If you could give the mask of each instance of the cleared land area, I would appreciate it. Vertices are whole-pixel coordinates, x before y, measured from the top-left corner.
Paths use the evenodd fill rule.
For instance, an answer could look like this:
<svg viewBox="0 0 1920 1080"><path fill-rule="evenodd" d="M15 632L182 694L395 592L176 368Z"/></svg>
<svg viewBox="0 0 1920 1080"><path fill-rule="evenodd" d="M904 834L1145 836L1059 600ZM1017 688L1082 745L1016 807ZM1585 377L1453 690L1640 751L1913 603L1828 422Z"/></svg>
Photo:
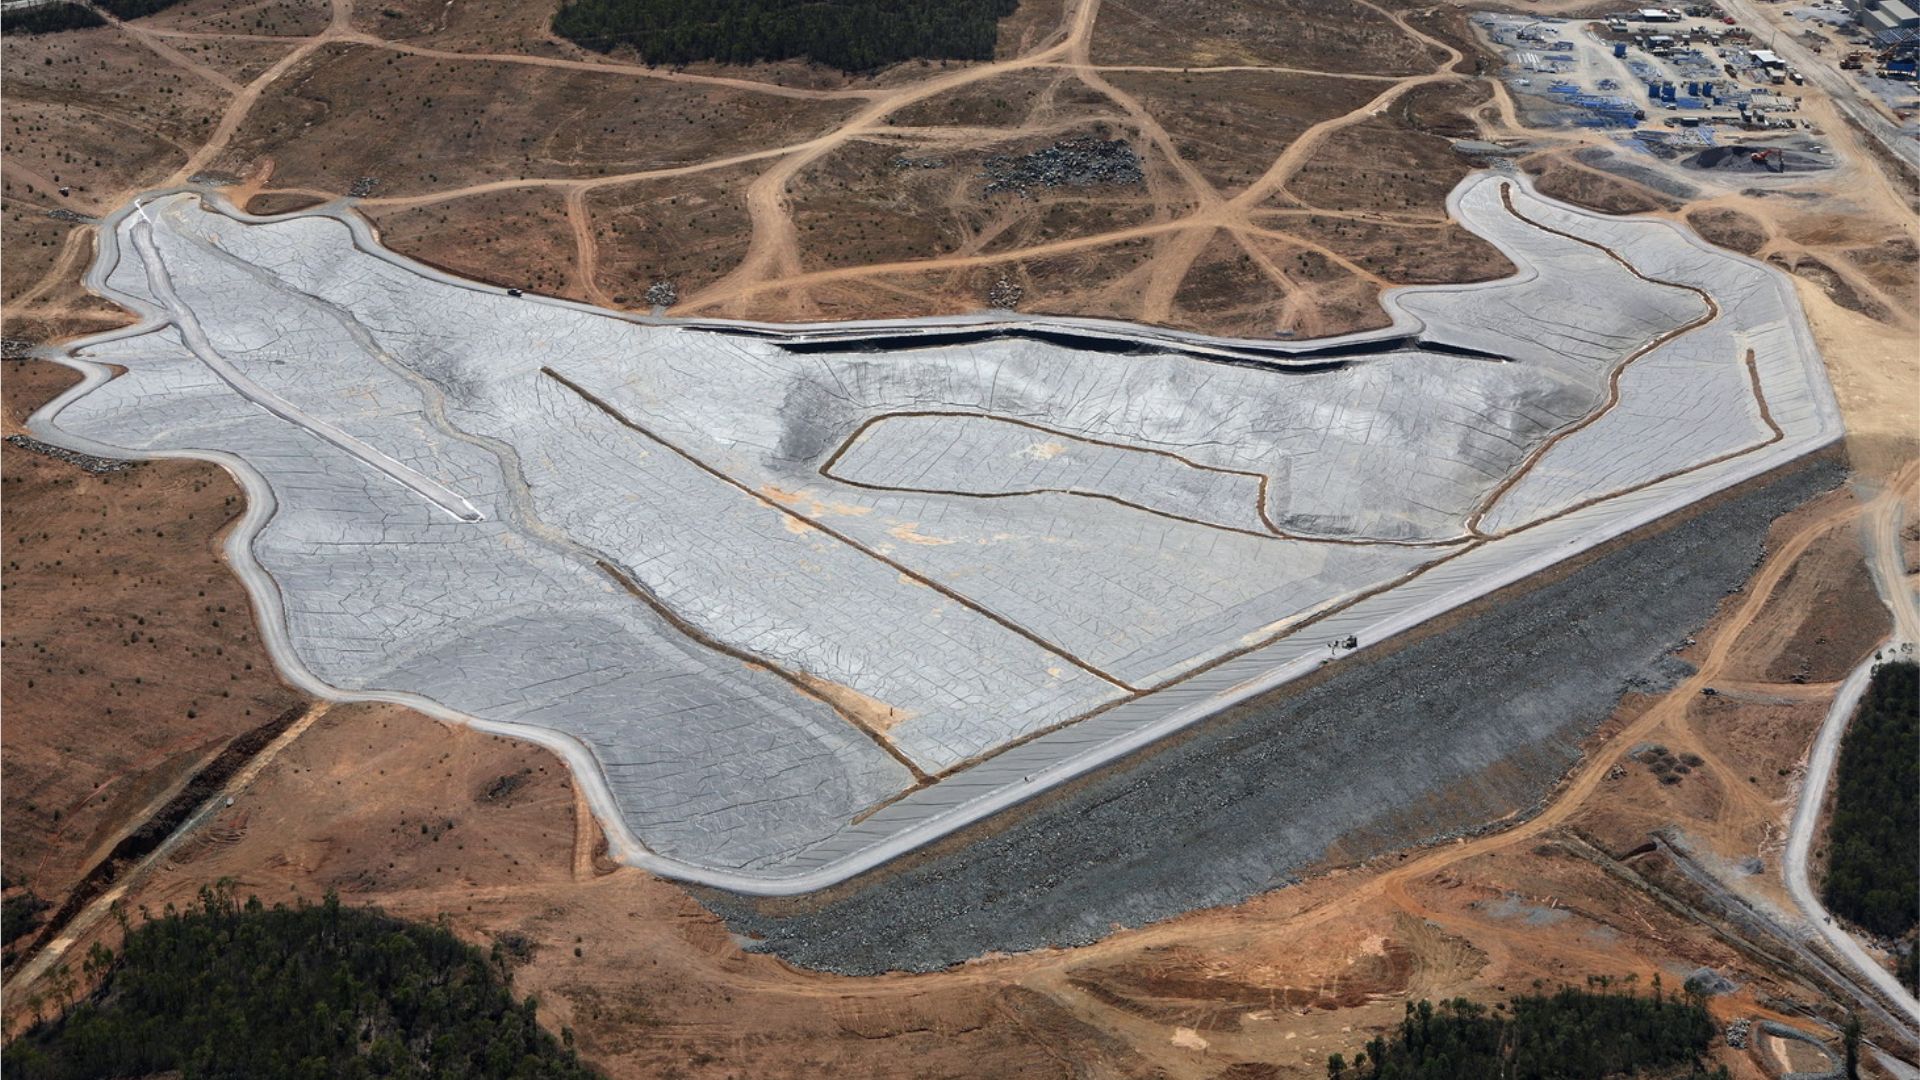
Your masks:
<svg viewBox="0 0 1920 1080"><path fill-rule="evenodd" d="M216 539L241 511L240 489L222 471L198 462L67 461L11 439L0 450L5 502L4 691L7 708L0 762L4 793L6 883L58 907L72 888L231 740L268 722L304 698L280 682L258 634L247 593L214 553ZM47 362L6 362L7 434L20 437L19 420L74 382L73 373Z"/></svg>

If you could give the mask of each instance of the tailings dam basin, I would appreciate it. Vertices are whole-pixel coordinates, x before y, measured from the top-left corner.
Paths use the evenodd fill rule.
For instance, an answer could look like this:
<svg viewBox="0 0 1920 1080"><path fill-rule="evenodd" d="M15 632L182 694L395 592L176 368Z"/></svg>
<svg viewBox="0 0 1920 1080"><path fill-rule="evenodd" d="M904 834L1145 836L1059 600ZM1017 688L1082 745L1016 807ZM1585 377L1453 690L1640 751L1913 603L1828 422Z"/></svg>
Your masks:
<svg viewBox="0 0 1920 1080"><path fill-rule="evenodd" d="M709 901L798 959L848 970L945 964L973 949L1061 942L1282 882L1344 834L1432 816L1438 794L1501 762L1547 789L1570 761L1582 723L1636 679L1659 679L1662 657L1750 567L1767 520L1836 476L1814 453L1839 439L1841 420L1792 289L1782 275L1660 220L1600 217L1539 196L1522 177L1480 172L1451 193L1451 215L1507 254L1517 272L1497 282L1391 291L1386 330L1302 343L1211 338L1112 322L1013 315L796 326L644 318L476 284L394 255L346 206L255 218L198 188L146 193L104 222L89 285L143 318L60 353L87 377L32 418L39 439L103 457L204 457L236 474L251 503L227 545L286 678L327 698L388 700L550 746L569 760L621 860L712 890ZM924 919L1005 925L920 951L793 928L849 902L924 911ZM1478 680L1454 628L1398 649L1402 634L1538 575L1551 580L1494 623L1531 629ZM1140 873L1103 900L1063 883L1110 856L1115 829ZM1005 887L954 883L962 863L1021 882L1033 919L977 916ZM1260 800L1151 828L1152 806L1203 803L1228 786ZM1384 700L1364 684L1389 678L1450 684L1445 695ZM1233 807L1265 846L1208 846ZM934 842L972 828L971 861ZM1102 804L1136 811L1092 838ZM1459 814L1498 813L1497 800L1465 799ZM1251 729L1209 721L1286 713ZM1299 681L1287 710L1265 704Z"/></svg>

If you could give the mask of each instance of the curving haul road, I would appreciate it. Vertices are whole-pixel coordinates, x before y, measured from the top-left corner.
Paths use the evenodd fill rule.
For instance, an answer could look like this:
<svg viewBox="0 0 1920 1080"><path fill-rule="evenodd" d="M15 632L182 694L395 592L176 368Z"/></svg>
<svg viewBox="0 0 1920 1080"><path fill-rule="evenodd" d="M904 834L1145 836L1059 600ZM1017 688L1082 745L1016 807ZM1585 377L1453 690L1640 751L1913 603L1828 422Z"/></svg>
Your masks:
<svg viewBox="0 0 1920 1080"><path fill-rule="evenodd" d="M1814 932L1851 967L1864 986L1870 986L1908 1022L1907 1036L1920 1042L1920 1003L1825 910L1810 879L1808 859L1845 732L1882 652L1911 653L1920 639L1920 610L1902 564L1900 533L1902 497L1920 476L1920 465L1909 466L1877 499L1867 521L1871 554L1870 564L1895 620L1895 633L1888 643L1866 659L1844 680L1810 751L1807 769L1792 817L1783 868L1787 887Z"/></svg>

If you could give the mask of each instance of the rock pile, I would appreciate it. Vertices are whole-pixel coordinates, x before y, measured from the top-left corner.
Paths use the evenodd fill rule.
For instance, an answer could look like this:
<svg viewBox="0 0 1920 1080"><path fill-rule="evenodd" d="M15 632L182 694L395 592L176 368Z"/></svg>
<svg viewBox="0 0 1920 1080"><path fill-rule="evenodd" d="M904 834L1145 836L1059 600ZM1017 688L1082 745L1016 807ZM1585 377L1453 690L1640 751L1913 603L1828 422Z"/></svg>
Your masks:
<svg viewBox="0 0 1920 1080"><path fill-rule="evenodd" d="M670 307L678 301L677 289L673 282L663 280L656 282L646 290L644 297L648 304L657 308Z"/></svg>
<svg viewBox="0 0 1920 1080"><path fill-rule="evenodd" d="M15 434L6 437L6 442L24 449L75 465L90 473L103 474L125 471L135 463L126 460L105 458L69 450L27 436Z"/></svg>
<svg viewBox="0 0 1920 1080"><path fill-rule="evenodd" d="M1024 294L1022 286L1002 276L992 284L987 293L987 302L991 308L1011 310L1017 307Z"/></svg>
<svg viewBox="0 0 1920 1080"><path fill-rule="evenodd" d="M349 188L348 195L354 198L362 198L370 196L379 182L377 178L369 176L361 176L354 180Z"/></svg>
<svg viewBox="0 0 1920 1080"><path fill-rule="evenodd" d="M982 171L987 180L985 193L1013 192L1027 197L1035 189L1108 185L1132 185L1144 182L1139 156L1125 140L1105 140L1083 137L1058 142L1049 147L1023 155L996 155L984 161Z"/></svg>
<svg viewBox="0 0 1920 1080"><path fill-rule="evenodd" d="M1730 1021L1725 1030L1725 1040L1728 1046L1735 1049L1744 1049L1748 1041L1752 1020L1744 1017Z"/></svg>
<svg viewBox="0 0 1920 1080"><path fill-rule="evenodd" d="M1701 967L1689 976L1685 983L1685 988L1690 992L1708 996L1730 993L1738 987L1734 982L1710 967Z"/></svg>
<svg viewBox="0 0 1920 1080"><path fill-rule="evenodd" d="M892 167L897 170L903 170L911 168L928 169L938 169L947 167L950 163L947 159L935 157L916 158L903 155L897 155L891 161Z"/></svg>

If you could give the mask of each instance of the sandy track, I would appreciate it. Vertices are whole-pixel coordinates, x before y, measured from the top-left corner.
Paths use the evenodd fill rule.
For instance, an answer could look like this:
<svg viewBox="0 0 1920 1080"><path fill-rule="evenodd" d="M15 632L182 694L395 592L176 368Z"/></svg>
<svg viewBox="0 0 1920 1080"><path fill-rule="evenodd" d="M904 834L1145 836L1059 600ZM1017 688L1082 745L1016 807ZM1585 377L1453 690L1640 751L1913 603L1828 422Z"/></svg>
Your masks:
<svg viewBox="0 0 1920 1080"><path fill-rule="evenodd" d="M34 984L119 903L122 898L175 852L179 845L247 789L273 761L331 708L331 703L323 700L314 703L306 712L248 762L152 851L119 875L113 886L76 914L60 935L12 973L6 984L8 995Z"/></svg>
<svg viewBox="0 0 1920 1080"><path fill-rule="evenodd" d="M242 88L222 73L188 56L143 26L128 22L93 4L86 4L88 8L104 19L113 27L164 59L229 94L239 94Z"/></svg>
<svg viewBox="0 0 1920 1080"><path fill-rule="evenodd" d="M175 184L204 169L222 155L266 91L328 44L349 44L446 61L509 64L701 85L808 100L854 100L868 103L840 125L813 139L679 166L587 178L531 178L492 181L413 196L366 199L370 206L417 207L502 191L543 188L564 191L575 242L573 278L595 303L609 303L597 280L598 252L584 198L593 190L635 181L690 175L758 161L773 162L744 194L752 230L747 251L731 272L682 302L683 312L727 310L747 301L785 293L780 310L789 319L811 316L810 288L834 282L953 270L1075 252L1147 237L1156 238L1156 250L1141 280L1137 316L1148 322L1167 322L1180 287L1216 232L1224 228L1261 272L1282 291L1295 324L1317 327L1316 290L1296 283L1255 240L1279 238L1250 220L1250 209L1289 179L1332 132L1366 120L1401 94L1427 83L1462 78L1447 71L1460 54L1390 15L1411 40L1443 47L1449 56L1438 72L1402 78L1282 66L1234 65L1196 69L1094 64L1089 51L1099 0L1076 3L1064 27L1031 52L1013 59L970 66L898 88L849 87L817 91L741 78L694 74L615 61L451 50L386 40L352 26L352 0L334 0L329 26L312 37L296 38L122 26L126 32L171 61L215 81L232 96L210 137L172 177ZM1065 70L1114 103L1170 163L1197 209L1168 221L986 255L964 252L946 257L806 272L787 196L790 184L806 167L853 140L900 134L883 121L900 109L974 83L1027 69ZM1103 79L1101 72L1165 70L1298 74L1386 83L1388 88L1362 108L1317 124L1284 151L1254 186L1228 200L1181 156L1165 127L1135 99ZM243 88L175 49L167 40L271 40L297 43L293 50ZM1380 278L1315 244L1303 244L1376 284Z"/></svg>
<svg viewBox="0 0 1920 1080"><path fill-rule="evenodd" d="M225 150L265 90L319 49L351 32L352 0L331 0L331 17L329 25L322 33L306 40L240 90L226 108L209 139L169 180L168 184L179 184L205 168Z"/></svg>
<svg viewBox="0 0 1920 1080"><path fill-rule="evenodd" d="M1791 818L1782 868L1788 889L1812 930L1850 967L1863 986L1871 986L1906 1019L1909 1036L1920 1037L1920 1003L1825 910L1811 882L1808 861L1843 738L1883 650L1867 658L1842 683L1808 756L1805 776ZM1905 571L1900 534L1904 497L1920 487L1920 462L1903 470L1864 510L1870 547L1870 564L1895 620L1895 631L1888 648L1909 653L1920 637L1920 611Z"/></svg>

